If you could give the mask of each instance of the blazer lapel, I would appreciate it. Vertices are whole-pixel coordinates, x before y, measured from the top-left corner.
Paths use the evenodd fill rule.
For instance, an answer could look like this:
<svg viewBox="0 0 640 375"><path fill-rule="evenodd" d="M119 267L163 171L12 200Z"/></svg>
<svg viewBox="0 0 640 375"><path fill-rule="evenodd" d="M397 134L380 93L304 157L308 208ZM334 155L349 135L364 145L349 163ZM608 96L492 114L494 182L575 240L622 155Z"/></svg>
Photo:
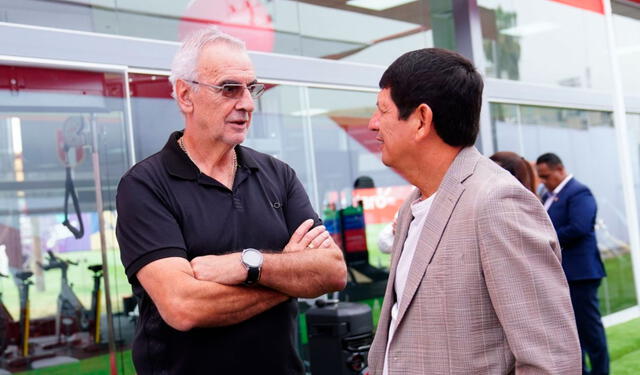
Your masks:
<svg viewBox="0 0 640 375"><path fill-rule="evenodd" d="M391 309L396 300L394 289L394 284L397 266L407 235L410 224L413 218L410 208L411 203L420 196L419 190L415 189L407 198L400 210L397 220L396 233L396 237L392 248L390 269L383 303L380 314L375 340L375 344L380 344L372 347L372 352L369 356L370 363L376 361L383 361L388 339L388 329L391 317ZM381 362L376 368L382 368L382 362Z"/></svg>
<svg viewBox="0 0 640 375"><path fill-rule="evenodd" d="M412 260L403 295L400 300L397 324L399 328L406 311L411 302L434 255L446 226L457 203L465 189L462 182L472 174L481 155L473 146L461 150L445 175L429 212L419 238L416 250Z"/></svg>

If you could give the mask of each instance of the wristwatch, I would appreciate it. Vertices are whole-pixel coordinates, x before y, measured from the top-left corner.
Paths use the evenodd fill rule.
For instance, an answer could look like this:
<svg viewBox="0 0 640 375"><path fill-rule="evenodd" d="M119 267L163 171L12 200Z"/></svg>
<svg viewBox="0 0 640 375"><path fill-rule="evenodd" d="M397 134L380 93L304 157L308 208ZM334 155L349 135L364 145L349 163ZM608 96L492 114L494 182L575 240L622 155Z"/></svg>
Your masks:
<svg viewBox="0 0 640 375"><path fill-rule="evenodd" d="M241 261L243 265L247 270L247 277L243 284L248 286L256 284L259 280L261 275L261 270L263 262L263 257L262 253L258 250L253 248L248 248L243 250L241 257Z"/></svg>

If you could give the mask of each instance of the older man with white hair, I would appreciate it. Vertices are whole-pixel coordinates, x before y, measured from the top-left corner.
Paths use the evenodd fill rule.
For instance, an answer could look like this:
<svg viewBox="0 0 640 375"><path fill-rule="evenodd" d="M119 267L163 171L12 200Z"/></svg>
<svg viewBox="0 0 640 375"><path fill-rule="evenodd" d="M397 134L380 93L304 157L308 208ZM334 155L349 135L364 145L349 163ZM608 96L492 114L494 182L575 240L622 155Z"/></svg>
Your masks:
<svg viewBox="0 0 640 375"><path fill-rule="evenodd" d="M174 96L185 120L185 130L172 133L162 150L132 167L123 177L118 187L117 200L118 217L117 232L122 261L140 306L140 320L133 345L133 359L138 374L302 374L304 370L295 348L296 297L313 297L344 288L346 280L346 269L342 253L322 225L294 171L287 164L270 156L240 145L245 140L257 99L264 92L264 85L258 82L243 42L211 27L195 32L186 39L174 59L171 78Z"/></svg>

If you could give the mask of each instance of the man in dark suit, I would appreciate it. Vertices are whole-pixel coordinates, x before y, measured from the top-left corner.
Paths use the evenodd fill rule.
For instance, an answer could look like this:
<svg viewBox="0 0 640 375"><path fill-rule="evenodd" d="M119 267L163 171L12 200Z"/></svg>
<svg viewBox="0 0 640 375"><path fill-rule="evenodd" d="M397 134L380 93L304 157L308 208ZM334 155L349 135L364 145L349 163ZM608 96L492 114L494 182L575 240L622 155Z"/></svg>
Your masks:
<svg viewBox="0 0 640 375"><path fill-rule="evenodd" d="M556 230L562 251L562 265L568 281L583 355L583 373L592 375L609 374L609 358L604 328L601 319L597 291L605 272L596 242L594 227L597 209L595 200L589 188L578 181L566 171L560 158L552 153L545 153L538 158L536 163L538 175L548 191L542 195L542 200ZM587 371L584 362L585 354L589 356L592 371Z"/></svg>

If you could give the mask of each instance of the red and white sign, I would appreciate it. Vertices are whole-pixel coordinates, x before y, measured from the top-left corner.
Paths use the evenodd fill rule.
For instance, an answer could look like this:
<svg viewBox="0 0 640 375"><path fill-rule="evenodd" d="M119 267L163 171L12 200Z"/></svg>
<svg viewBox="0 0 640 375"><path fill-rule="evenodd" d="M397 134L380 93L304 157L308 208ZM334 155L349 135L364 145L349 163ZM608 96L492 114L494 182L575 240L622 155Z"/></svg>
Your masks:
<svg viewBox="0 0 640 375"><path fill-rule="evenodd" d="M353 192L353 202L362 201L363 205L366 224L379 224L392 222L396 213L414 188L413 186L407 185L403 186L394 186L374 188L356 189Z"/></svg>

